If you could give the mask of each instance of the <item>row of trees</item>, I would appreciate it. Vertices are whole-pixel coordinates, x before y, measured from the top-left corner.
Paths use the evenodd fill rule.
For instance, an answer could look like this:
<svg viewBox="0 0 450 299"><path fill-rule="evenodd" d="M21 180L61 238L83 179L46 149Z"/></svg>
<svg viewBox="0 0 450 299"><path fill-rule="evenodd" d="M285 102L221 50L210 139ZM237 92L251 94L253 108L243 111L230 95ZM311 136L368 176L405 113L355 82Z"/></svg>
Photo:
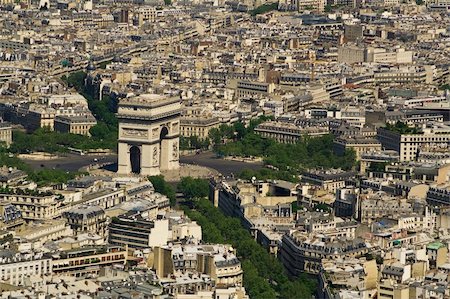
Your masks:
<svg viewBox="0 0 450 299"><path fill-rule="evenodd" d="M270 3L261 5L254 9L249 12L252 16L255 16L259 14L263 14L268 12L273 11L278 9L278 2L274 3Z"/></svg>
<svg viewBox="0 0 450 299"><path fill-rule="evenodd" d="M180 136L180 149L183 150L191 150L208 149L211 143L209 138L203 139L196 137L198 136L194 136L186 137Z"/></svg>
<svg viewBox="0 0 450 299"><path fill-rule="evenodd" d="M213 206L206 198L208 194L208 180L189 177L183 177L176 187L194 209L183 207L186 215L197 222L202 228L203 242L210 243L230 244L236 249L237 255L241 262L244 273L244 285L251 298L287 298L311 298L316 288L316 281L304 275L295 280L290 280L285 272L282 263L256 242L249 232L242 227L239 219L225 216L221 211ZM156 191L166 195L170 198L173 206L176 198L175 189L165 181L162 175L148 177Z"/></svg>
<svg viewBox="0 0 450 299"><path fill-rule="evenodd" d="M68 152L68 147L86 150L90 149L107 148L105 149L111 148L112 144L109 140L92 138L88 136L52 131L48 128L41 128L30 134L20 131L13 131L13 142L10 147L10 151L13 153L28 153L38 151L53 153L59 153ZM96 129L100 129L98 126Z"/></svg>
<svg viewBox="0 0 450 299"><path fill-rule="evenodd" d="M98 100L97 96L93 90L85 85L87 74L82 71L72 73L68 76L63 76L62 79L69 87L73 87L87 99L89 109L97 120L97 125L90 129L91 136L90 140L101 145L102 148L107 148L115 150L117 146L118 130L118 121L115 114L117 111L117 100L106 95L102 97L102 100Z"/></svg>
<svg viewBox="0 0 450 299"><path fill-rule="evenodd" d="M163 175L159 175L155 176L149 176L148 179L152 183L155 190L157 192L167 196L169 199L172 207L176 205L176 189L183 194L186 199L191 200L197 198L203 198L208 196L208 182L203 179L189 177L185 177L181 178L180 182L176 186L176 188L167 182L165 180Z"/></svg>
<svg viewBox="0 0 450 299"><path fill-rule="evenodd" d="M273 120L273 117L267 116L260 116L260 117L253 119L249 122L248 126L246 126L241 122L237 122L232 125L228 125L224 124L220 125L219 128L214 128L210 130L209 135L212 144L214 144L216 148L230 140L241 140L248 135L254 133L254 129L260 124L266 121Z"/></svg>
<svg viewBox="0 0 450 299"><path fill-rule="evenodd" d="M264 138L254 133L248 133L242 139L235 142L222 144L214 148L219 155L230 156L252 156L263 157L264 161L266 165L271 165L274 170L261 170L255 173L251 171L247 170L241 174L244 179L253 176L257 176L262 179L267 178L274 178L292 180L297 175L306 169L319 167L328 168L341 168L347 170L351 169L355 166L356 158L354 151L350 150L345 152L343 156L336 155L333 151L333 136L329 135L312 138L306 136L300 141L294 144L285 144L279 143L271 139Z"/></svg>
<svg viewBox="0 0 450 299"><path fill-rule="evenodd" d="M387 123L385 127L388 130L399 133L400 134L421 134L423 133L420 128L414 126L410 126L407 124L403 122L399 121L397 121L394 125Z"/></svg>
<svg viewBox="0 0 450 299"><path fill-rule="evenodd" d="M240 222L237 218L227 217L218 209L213 206L207 199L200 199L193 202L195 209L191 210L185 207L185 212L191 219L196 221L202 228L203 240L208 243L224 243L232 245L236 249L238 257L241 261L244 274L244 285L251 298L263 298L267 299L274 298L311 298L315 291L316 287L316 281L304 275L294 280L290 280L286 274L282 265L274 256L270 254L256 242L249 232L242 227Z"/></svg>
<svg viewBox="0 0 450 299"><path fill-rule="evenodd" d="M347 150L343 156L336 155L333 151L333 143L334 137L330 135L314 138L306 136L295 144L285 144L279 143L272 139L264 138L255 133L254 129L261 123L273 119L270 117L262 116L251 121L247 127L241 121L230 125L221 124L220 127L211 129L206 140L201 140L196 137L184 138L180 139L181 149L203 149L208 148L210 142L213 146L214 152L219 156L242 156L247 157L251 156L264 158L264 163L270 168L266 168L259 170L244 170L239 174L239 178L250 179L255 176L261 179L281 179L291 181L296 181L299 174L306 169L319 167L328 168L341 168L347 170L351 169L356 166L356 156L354 150Z"/></svg>
<svg viewBox="0 0 450 299"><path fill-rule="evenodd" d="M35 182L40 186L64 183L80 174L81 173L75 172L69 172L57 169L45 169L35 170L21 160L16 156L8 152L8 150L4 147L0 146L0 166L4 166L16 168L22 170L27 173L29 179Z"/></svg>
<svg viewBox="0 0 450 299"><path fill-rule="evenodd" d="M159 175L155 176L149 176L148 178L151 183L152 183L154 188L156 192L160 193L168 197L170 201L170 205L173 207L176 203L176 194L175 190L170 184L166 182L163 175Z"/></svg>
<svg viewBox="0 0 450 299"><path fill-rule="evenodd" d="M261 116L261 117L251 120L248 126L245 126L242 122L237 122L232 125L221 124L218 128L213 128L210 130L207 138L200 138L197 136L184 137L180 137L180 150L190 150L209 149L212 144L216 147L224 143L231 140L239 140L248 134L252 132L256 126L265 121L273 119L271 117Z"/></svg>
<svg viewBox="0 0 450 299"><path fill-rule="evenodd" d="M182 193L187 200L192 200L198 198L204 198L208 196L209 185L207 180L198 178L187 177L183 177L177 186L178 190Z"/></svg>
<svg viewBox="0 0 450 299"><path fill-rule="evenodd" d="M37 170L33 171L28 174L29 178L40 186L67 183L67 181L74 179L77 176L83 173L66 171L59 169L43 169L41 170Z"/></svg>

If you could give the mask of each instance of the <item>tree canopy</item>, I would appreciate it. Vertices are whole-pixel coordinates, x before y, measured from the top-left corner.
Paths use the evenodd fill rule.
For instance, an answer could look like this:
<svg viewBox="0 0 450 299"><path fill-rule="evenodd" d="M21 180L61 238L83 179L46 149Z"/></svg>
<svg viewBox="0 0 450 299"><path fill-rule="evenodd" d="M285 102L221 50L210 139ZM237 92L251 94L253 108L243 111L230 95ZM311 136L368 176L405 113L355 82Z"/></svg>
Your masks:
<svg viewBox="0 0 450 299"><path fill-rule="evenodd" d="M231 217L226 217L219 209L214 207L207 199L201 199L194 202L194 209L185 208L185 212L191 219L196 221L202 228L203 240L208 243L227 243L233 246L236 250L244 272L244 285L248 293L251 298L281 298L285 299L296 298L311 298L315 291L316 287L316 281L304 275L294 280L290 280L286 274L280 261L256 242L249 232L242 227L239 219Z"/></svg>
<svg viewBox="0 0 450 299"><path fill-rule="evenodd" d="M352 150L347 150L343 156L336 155L333 151L333 143L334 137L330 135L312 138L305 135L299 142L292 144L283 144L269 138L264 138L255 133L254 129L262 122L272 119L271 117L262 116L258 118L251 120L248 127L239 122L232 125L227 125L223 124L218 128L211 129L209 133L209 137L213 145L214 152L219 156L262 157L267 168L256 170L245 169L237 175L241 178L246 179L250 179L255 176L260 179L281 179L289 181L298 181L298 175L306 169L319 167L324 168L341 168L345 170L349 170L356 166L356 153Z"/></svg>
<svg viewBox="0 0 450 299"><path fill-rule="evenodd" d="M88 103L88 107L98 122L90 131L92 140L94 141L103 143L104 147L102 148L116 149L117 145L118 131L118 121L116 116L118 100L107 95L103 95L101 100L98 99L98 95L94 93L94 91L85 84L87 74L82 71L72 73L67 77L63 75L62 80L70 87L74 87L77 91L79 93L85 97Z"/></svg>
<svg viewBox="0 0 450 299"><path fill-rule="evenodd" d="M10 151L14 153L28 153L38 151L51 153L64 152L68 152L68 147L86 150L91 149L99 149L97 148L108 149L115 148L115 142L106 138L100 138L104 133L99 126L96 130L100 137L90 138L89 136L67 133L63 133L52 131L48 128L41 128L30 134L20 131L13 131L13 142L10 147Z"/></svg>
<svg viewBox="0 0 450 299"><path fill-rule="evenodd" d="M178 183L177 187L180 192L182 192L186 199L190 200L195 199L199 199L204 198L208 196L208 189L209 191L208 181L204 179L188 177L183 177L179 183Z"/></svg>
<svg viewBox="0 0 450 299"><path fill-rule="evenodd" d="M151 183L152 183L154 188L156 192L160 193L168 197L170 201L170 206L175 206L176 202L176 194L174 189L171 185L166 182L163 175L159 175L155 176L149 176L148 178Z"/></svg>
<svg viewBox="0 0 450 299"><path fill-rule="evenodd" d="M0 167L4 166L16 168L26 172L29 178L40 186L54 184L65 183L69 180L74 178L82 173L74 172L68 172L63 170L57 169L46 169L34 170L28 165L16 156L8 152L6 148L0 146Z"/></svg>
<svg viewBox="0 0 450 299"><path fill-rule="evenodd" d="M208 149L210 144L210 140L209 138L201 139L196 136L185 137L181 136L180 137L180 149L183 150L191 150Z"/></svg>
<svg viewBox="0 0 450 299"><path fill-rule="evenodd" d="M276 3L266 3L262 5L261 5L254 9L250 11L251 16L255 16L259 14L263 14L278 9L278 2L274 2Z"/></svg>
<svg viewBox="0 0 450 299"><path fill-rule="evenodd" d="M385 127L388 130L399 133L400 134L420 134L424 133L419 128L411 126L403 122L399 121L397 121L394 125L387 123Z"/></svg>
<svg viewBox="0 0 450 299"><path fill-rule="evenodd" d="M290 180L295 180L295 176L299 174L306 169L319 167L328 168L340 168L348 170L355 166L356 159L354 151L350 150L346 151L343 156L336 155L333 151L333 136L329 135L312 138L305 137L299 142L295 144L285 144L279 143L274 140L262 137L254 133L247 133L242 139L235 142L223 144L215 147L216 153L222 156L255 156L263 158L266 165L270 165L273 170L265 169L255 172L247 169L242 172L242 178L248 178L254 176L262 179L267 178L274 178Z"/></svg>

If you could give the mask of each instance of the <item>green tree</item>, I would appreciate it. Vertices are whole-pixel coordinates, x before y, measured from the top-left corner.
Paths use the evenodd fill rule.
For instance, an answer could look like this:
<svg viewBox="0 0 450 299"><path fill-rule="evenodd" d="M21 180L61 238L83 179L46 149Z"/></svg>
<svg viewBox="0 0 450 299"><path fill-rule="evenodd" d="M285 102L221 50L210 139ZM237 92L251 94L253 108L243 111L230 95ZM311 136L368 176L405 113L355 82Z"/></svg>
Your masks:
<svg viewBox="0 0 450 299"><path fill-rule="evenodd" d="M181 136L180 137L179 141L180 145L180 150L187 150L191 149L190 146L189 142L189 138L188 138Z"/></svg>
<svg viewBox="0 0 450 299"><path fill-rule="evenodd" d="M247 130L243 123L239 122L236 122L234 125L234 131L236 134L237 139L241 139L245 136L247 135Z"/></svg>
<svg viewBox="0 0 450 299"><path fill-rule="evenodd" d="M220 129L214 128L212 128L209 132L208 136L211 141L212 144L217 145L221 144L223 140L223 137L221 133Z"/></svg>
<svg viewBox="0 0 450 299"><path fill-rule="evenodd" d="M410 126L404 122L398 121L394 125L387 123L385 127L385 129L402 134L422 134L422 132L420 129L420 128Z"/></svg>
<svg viewBox="0 0 450 299"><path fill-rule="evenodd" d="M107 124L103 122L101 122L97 124L90 129L90 133L93 139L102 140L108 139L109 135L109 129Z"/></svg>
<svg viewBox="0 0 450 299"><path fill-rule="evenodd" d="M94 94L92 89L85 85L87 74L81 70L80 72L71 73L68 77L64 76L61 79L67 83L69 87L73 87L87 99L88 105L89 108L97 120L97 125L91 129L92 139L97 142L101 142L103 147L115 150L117 146L118 130L118 121L116 116L118 100L107 95L104 94L101 101L97 99L98 95Z"/></svg>
<svg viewBox="0 0 450 299"><path fill-rule="evenodd" d="M291 204L292 212L295 213L300 209L302 209L302 207L300 206L298 206L298 202L297 201L293 201Z"/></svg>
<svg viewBox="0 0 450 299"><path fill-rule="evenodd" d="M210 243L218 241L230 244L235 248L244 272L244 285L251 298L310 298L315 291L316 287L316 282L308 277L302 275L298 279L290 280L286 274L282 265L279 260L272 255L265 249L256 242L249 232L242 227L240 222L237 218L227 217L217 208L216 208L206 199L201 199L193 202L195 209L191 210L185 207L185 213L203 227L207 227L203 232L203 241Z"/></svg>
<svg viewBox="0 0 450 299"><path fill-rule="evenodd" d="M382 265L384 262L384 258L380 255L376 255L375 258L376 262L378 265Z"/></svg>
<svg viewBox="0 0 450 299"><path fill-rule="evenodd" d="M333 136L329 135L314 138L304 137L297 144L284 144L278 143L271 139L261 137L253 132L249 132L240 140L214 146L214 151L221 156L253 156L262 157L266 165L270 165L271 169L279 170L277 174L266 169L260 171L256 174L249 171L242 172L243 177L248 177L255 176L262 179L262 177L275 178L282 176L289 180L292 180L305 169L310 168L322 167L327 168L341 168L347 170L352 169L356 164L356 153L352 150L347 150L343 156L337 156L333 151Z"/></svg>
<svg viewBox="0 0 450 299"><path fill-rule="evenodd" d="M112 62L110 61L106 61L101 63L97 66L101 69L106 69L106 66Z"/></svg>
<svg viewBox="0 0 450 299"><path fill-rule="evenodd" d="M42 170L34 171L29 175L30 179L36 183L40 186L44 185L55 184L67 183L67 181L75 178L77 174L78 173L70 172L58 169L44 169Z"/></svg>
<svg viewBox="0 0 450 299"><path fill-rule="evenodd" d="M0 245L2 245L9 242L10 243L14 241L14 236L11 234L7 234L7 235L2 237L0 240Z"/></svg>
<svg viewBox="0 0 450 299"><path fill-rule="evenodd" d="M171 207L176 205L176 195L175 191L171 185L166 182L163 175L158 175L156 176L149 176L148 178L150 182L151 182L156 192L160 193L167 196L169 198Z"/></svg>
<svg viewBox="0 0 450 299"><path fill-rule="evenodd" d="M209 185L207 180L198 178L187 177L183 177L177 186L178 190L183 193L186 199L190 200L195 199L206 198L208 195Z"/></svg>
<svg viewBox="0 0 450 299"><path fill-rule="evenodd" d="M369 171L378 172L384 172L385 170L385 166L389 164L385 162L371 162L369 167L368 169Z"/></svg>
<svg viewBox="0 0 450 299"><path fill-rule="evenodd" d="M80 72L71 73L67 78L67 76L63 76L61 79L65 81L68 85L69 87L73 87L78 91L83 90L84 88L85 81L86 77L86 73L82 71L78 71Z"/></svg>
<svg viewBox="0 0 450 299"><path fill-rule="evenodd" d="M68 152L69 147L85 150L103 148L115 149L116 145L116 139L104 134L108 134L102 129L102 124L99 124L90 129L93 134L93 137L68 133L62 133L51 130L47 128L41 128L30 134L19 131L13 131L13 142L10 148L11 153L26 153L38 151L53 153L61 153Z"/></svg>
<svg viewBox="0 0 450 299"><path fill-rule="evenodd" d="M224 124L220 125L219 129L222 136L222 138L230 139L233 138L234 134L234 130L233 126L225 125L227 124Z"/></svg>
<svg viewBox="0 0 450 299"><path fill-rule="evenodd" d="M263 14L278 9L278 2L274 3L272 3L264 4L254 9L249 12L252 16L255 16L259 14Z"/></svg>

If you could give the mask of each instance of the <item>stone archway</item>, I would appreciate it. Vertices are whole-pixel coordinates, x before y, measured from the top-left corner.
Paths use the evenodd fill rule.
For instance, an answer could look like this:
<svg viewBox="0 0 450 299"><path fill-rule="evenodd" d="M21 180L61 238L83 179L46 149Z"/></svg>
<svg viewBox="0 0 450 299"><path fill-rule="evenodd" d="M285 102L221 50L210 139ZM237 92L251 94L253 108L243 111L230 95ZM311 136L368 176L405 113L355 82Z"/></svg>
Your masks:
<svg viewBox="0 0 450 299"><path fill-rule="evenodd" d="M178 151L180 127L179 121L181 108L181 100L177 97L168 98L162 95L148 94L143 94L139 96L121 99L118 104L118 108L117 117L119 121L118 160L118 174L125 175L132 173L136 173L143 176L160 174L162 170L174 170L179 168L179 158Z"/></svg>
<svg viewBox="0 0 450 299"><path fill-rule="evenodd" d="M159 146L160 152L160 169L164 170L169 168L169 147L170 143L168 139L167 140L167 136L169 133L169 129L165 126L164 125L161 129L160 136L160 142Z"/></svg>
<svg viewBox="0 0 450 299"><path fill-rule="evenodd" d="M137 146L131 146L130 151L130 158L131 172L133 173L140 174L141 172L141 151L139 147Z"/></svg>

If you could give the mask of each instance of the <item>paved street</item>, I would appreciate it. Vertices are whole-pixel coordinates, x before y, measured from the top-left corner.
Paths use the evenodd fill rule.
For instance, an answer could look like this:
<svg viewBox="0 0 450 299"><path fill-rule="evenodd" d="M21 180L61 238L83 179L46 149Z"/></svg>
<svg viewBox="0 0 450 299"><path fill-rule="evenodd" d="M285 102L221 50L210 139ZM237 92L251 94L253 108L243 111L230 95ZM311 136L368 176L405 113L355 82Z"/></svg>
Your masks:
<svg viewBox="0 0 450 299"><path fill-rule="evenodd" d="M117 160L117 155L94 156L90 156L86 155L82 156L73 154L67 154L67 156L51 160L29 160L23 159L23 161L35 169L42 169L46 168L55 169L60 169L68 171L77 171L81 168L87 166L91 164L100 163L115 163ZM93 160L97 158L97 162Z"/></svg>
<svg viewBox="0 0 450 299"><path fill-rule="evenodd" d="M186 156L180 157L180 163L185 164L190 164L210 168L215 170L226 176L233 174L237 174L244 169L259 169L262 167L262 163L254 162L256 163L249 163L237 161L224 160L216 157L214 153L210 152L204 152L196 155ZM29 165L35 169L51 168L60 169L68 171L77 171L81 168L95 163L112 163L116 164L117 160L117 155L97 156L83 156L72 154L67 154L67 156L51 160L23 160ZM113 165L108 170L115 170L117 166ZM95 159L99 160L97 162L93 160Z"/></svg>
<svg viewBox="0 0 450 299"><path fill-rule="evenodd" d="M237 161L233 161L217 158L215 154L211 152L206 152L195 155L187 156L180 157L180 163L192 164L211 168L216 170L226 176L233 174L237 174L244 169L252 169L256 170L262 168L263 164L258 162L252 163L241 162Z"/></svg>

